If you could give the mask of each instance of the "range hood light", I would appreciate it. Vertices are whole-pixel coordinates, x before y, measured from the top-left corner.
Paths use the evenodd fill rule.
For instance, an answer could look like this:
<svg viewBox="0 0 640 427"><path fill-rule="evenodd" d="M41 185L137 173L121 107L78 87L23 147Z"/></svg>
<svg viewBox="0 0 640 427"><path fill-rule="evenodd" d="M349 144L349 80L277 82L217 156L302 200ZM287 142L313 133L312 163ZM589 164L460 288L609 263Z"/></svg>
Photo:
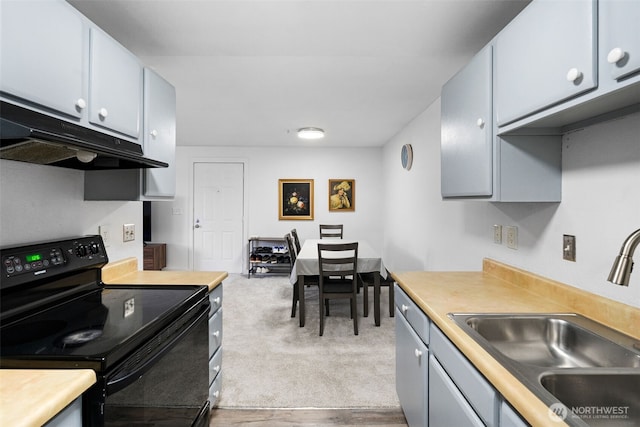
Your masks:
<svg viewBox="0 0 640 427"><path fill-rule="evenodd" d="M97 154L96 153L82 150L78 150L76 156L79 161L83 163L89 163L94 160L97 156Z"/></svg>

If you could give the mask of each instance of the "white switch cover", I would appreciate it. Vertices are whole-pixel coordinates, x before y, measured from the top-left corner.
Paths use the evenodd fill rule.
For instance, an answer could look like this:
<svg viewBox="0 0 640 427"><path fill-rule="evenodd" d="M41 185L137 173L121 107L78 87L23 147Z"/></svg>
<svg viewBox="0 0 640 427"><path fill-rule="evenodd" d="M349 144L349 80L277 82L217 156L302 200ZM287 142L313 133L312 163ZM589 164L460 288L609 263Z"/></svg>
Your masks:
<svg viewBox="0 0 640 427"><path fill-rule="evenodd" d="M105 247L109 247L110 245L110 230L108 225L102 225L100 226L99 227L99 233L103 240Z"/></svg>
<svg viewBox="0 0 640 427"><path fill-rule="evenodd" d="M123 227L123 242L134 241L135 239L135 225L133 224L124 224Z"/></svg>
<svg viewBox="0 0 640 427"><path fill-rule="evenodd" d="M506 229L506 243L507 247L513 249L517 250L518 246L518 230L516 226L507 226Z"/></svg>

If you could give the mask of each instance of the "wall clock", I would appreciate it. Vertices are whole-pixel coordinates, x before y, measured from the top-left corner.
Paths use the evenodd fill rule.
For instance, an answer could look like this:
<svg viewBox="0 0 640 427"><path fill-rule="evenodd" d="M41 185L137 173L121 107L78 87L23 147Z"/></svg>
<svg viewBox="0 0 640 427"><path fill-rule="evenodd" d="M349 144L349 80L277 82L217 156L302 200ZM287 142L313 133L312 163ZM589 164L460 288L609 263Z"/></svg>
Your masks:
<svg viewBox="0 0 640 427"><path fill-rule="evenodd" d="M401 153L401 163L403 168L407 170L410 170L412 165L413 157L413 153L411 144L406 144L402 146Z"/></svg>

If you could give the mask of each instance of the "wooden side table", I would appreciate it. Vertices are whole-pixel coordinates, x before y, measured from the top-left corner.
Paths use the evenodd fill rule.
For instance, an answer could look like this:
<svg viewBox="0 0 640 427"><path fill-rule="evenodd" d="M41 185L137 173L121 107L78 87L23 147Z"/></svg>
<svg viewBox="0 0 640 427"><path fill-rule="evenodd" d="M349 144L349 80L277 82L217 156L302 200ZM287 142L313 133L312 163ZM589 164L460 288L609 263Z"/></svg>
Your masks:
<svg viewBox="0 0 640 427"><path fill-rule="evenodd" d="M148 243L144 246L143 253L143 270L162 270L166 265L166 243Z"/></svg>

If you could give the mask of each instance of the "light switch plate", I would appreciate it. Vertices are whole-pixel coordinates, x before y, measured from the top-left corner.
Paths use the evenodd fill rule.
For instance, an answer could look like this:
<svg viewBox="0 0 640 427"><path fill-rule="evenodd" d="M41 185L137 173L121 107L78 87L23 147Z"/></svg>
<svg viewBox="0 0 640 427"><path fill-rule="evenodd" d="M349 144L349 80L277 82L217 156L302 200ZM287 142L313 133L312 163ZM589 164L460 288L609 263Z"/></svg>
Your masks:
<svg viewBox="0 0 640 427"><path fill-rule="evenodd" d="M506 243L507 247L512 249L517 250L518 246L518 230L516 226L507 226L506 229Z"/></svg>
<svg viewBox="0 0 640 427"><path fill-rule="evenodd" d="M502 244L502 225L495 225L493 226L494 232L493 240L495 244Z"/></svg>
<svg viewBox="0 0 640 427"><path fill-rule="evenodd" d="M566 235L566 233L563 237L563 259L566 260L576 262L576 243L575 236L571 235Z"/></svg>
<svg viewBox="0 0 640 427"><path fill-rule="evenodd" d="M135 239L135 225L133 224L124 224L123 227L123 242L127 242L136 240Z"/></svg>

